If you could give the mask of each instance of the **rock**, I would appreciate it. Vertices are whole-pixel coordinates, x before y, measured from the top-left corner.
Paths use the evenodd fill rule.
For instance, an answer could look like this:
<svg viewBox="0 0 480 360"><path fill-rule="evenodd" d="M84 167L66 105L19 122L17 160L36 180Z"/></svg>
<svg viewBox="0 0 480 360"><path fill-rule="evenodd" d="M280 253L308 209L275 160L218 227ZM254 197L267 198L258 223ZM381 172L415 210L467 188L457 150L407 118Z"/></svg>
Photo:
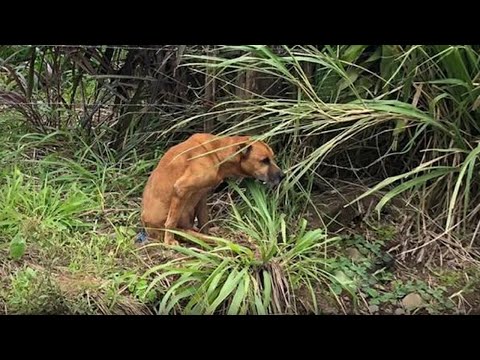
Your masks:
<svg viewBox="0 0 480 360"><path fill-rule="evenodd" d="M215 234L219 232L220 230L221 229L217 226L213 226L209 229L209 233Z"/></svg>
<svg viewBox="0 0 480 360"><path fill-rule="evenodd" d="M404 315L405 313L404 309L401 308L397 308L394 312L395 315Z"/></svg>
<svg viewBox="0 0 480 360"><path fill-rule="evenodd" d="M379 311L379 309L378 305L372 305L368 306L369 311L371 314L375 313Z"/></svg>
<svg viewBox="0 0 480 360"><path fill-rule="evenodd" d="M394 311L392 307L391 306L387 306L383 308L382 309L383 313L386 314L394 314Z"/></svg>
<svg viewBox="0 0 480 360"><path fill-rule="evenodd" d="M403 298L402 303L403 307L407 310L413 310L418 308L422 306L423 302L423 300L419 294L415 293L411 293L409 294Z"/></svg>
<svg viewBox="0 0 480 360"><path fill-rule="evenodd" d="M347 256L353 261L358 261L358 260L362 259L363 256L361 254L358 249L351 247L349 248L347 248L346 251Z"/></svg>

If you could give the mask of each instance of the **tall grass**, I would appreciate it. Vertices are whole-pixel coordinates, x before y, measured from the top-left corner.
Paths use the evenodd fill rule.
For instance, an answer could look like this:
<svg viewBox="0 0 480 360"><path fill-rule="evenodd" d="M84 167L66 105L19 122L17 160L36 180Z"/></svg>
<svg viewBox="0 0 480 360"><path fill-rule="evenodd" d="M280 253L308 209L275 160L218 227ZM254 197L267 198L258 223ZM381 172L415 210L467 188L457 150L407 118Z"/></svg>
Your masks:
<svg viewBox="0 0 480 360"><path fill-rule="evenodd" d="M310 299L303 299L312 303L314 312L319 313L315 291L323 286L327 288L334 283L339 286L339 282L331 272L329 260L326 256L328 245L338 242L339 238L329 238L321 229L307 230L305 220L295 224L294 214L288 215L277 210L278 195L270 194L256 184L250 184L245 191L234 185L235 192L246 202L243 206L231 203L232 218L226 219L229 239L218 237L210 237L218 245L213 248L191 237L189 239L200 245L200 248L175 247L184 256L151 268L145 275L155 274L149 288L153 288L158 284L168 284L157 311L162 314L178 313L185 314L256 314L260 315L298 313L305 310L297 300L295 290L305 288L309 290Z"/></svg>
<svg viewBox="0 0 480 360"><path fill-rule="evenodd" d="M97 159L90 149L74 136L70 137L58 132L47 136L40 134L24 134L24 129L15 129L15 120L1 118L2 122L9 131L0 134L2 166L0 172L0 299L3 312L20 314L73 313L103 314L122 313L150 313L145 302L140 302L139 298L143 293L142 283L134 273L145 266L136 253L133 241L136 232L138 209L136 197L141 190L131 174L146 177L145 164L148 160L133 157L120 162ZM127 286L132 291L124 291Z"/></svg>
<svg viewBox="0 0 480 360"><path fill-rule="evenodd" d="M146 313L146 304L161 313L204 314L278 314L321 311L317 304L317 289L341 285L331 270L328 247L340 239L328 236L322 229L307 229L307 224L293 208L279 207L281 195L275 191L269 191L255 183L249 183L246 190L232 183L233 192L228 211L233 215L223 219L224 235L212 239L217 245L212 246L195 239L197 247L179 246L175 256L163 256L164 248L153 255L135 249L133 240L137 230L139 199L146 177L156 161L132 156L116 161L114 151L101 158L77 137L57 132L47 136L39 134L10 135L4 138L6 150L0 181L0 272L8 275L1 278L0 301L10 313ZM298 289L307 289L308 298L298 299ZM65 139L72 142L65 149ZM306 301L311 304L308 308L302 303Z"/></svg>
<svg viewBox="0 0 480 360"><path fill-rule="evenodd" d="M387 187L389 190L377 207L378 211L394 197L408 191L414 195L416 208L426 215L418 229L420 244L409 250L416 251L428 245L441 242L465 255L464 247L452 237L463 238L463 246L470 240L470 251L475 238L474 227L478 219L478 169L476 162L478 153L479 117L478 107L480 92L478 77L480 73L478 48L473 46L381 46L368 53L366 46L347 46L325 47L322 51L312 46L285 47L275 52L266 46L225 46L217 51L224 56L189 56L189 62L185 65L200 68L215 67L219 82L231 71L252 72L258 76L269 75L285 83L295 94L295 98L276 99L254 92L248 101L222 102L217 111L184 120L185 123L200 118L241 112L248 115L224 131L250 133L262 129L263 137L289 141L289 153L301 153L301 157L290 166L285 191L302 184L302 179L316 177L319 169L327 163L350 171L350 177L375 176L379 183L362 197ZM335 79L335 85L331 91L324 89L321 84L330 83ZM376 145L375 152L354 151ZM384 179L377 174L382 169Z"/></svg>
<svg viewBox="0 0 480 360"><path fill-rule="evenodd" d="M129 47L1 47L1 76L6 85L0 94L1 100L21 112L28 124L48 133L52 129L78 133L95 156L117 161L180 141L193 132L210 131L221 134L248 133L270 141L275 148L289 177L282 189L281 203L292 203L291 198L302 196L308 203L310 192L340 178L358 182L373 178L378 182L367 194L386 189L386 194L377 207L378 212L395 197L406 196L413 211L414 241L406 240L403 253L413 255L420 261L432 253L472 258L477 255L478 215L478 154L480 87L479 47L471 45L374 45L276 46L248 45L203 47L199 46Z"/></svg>

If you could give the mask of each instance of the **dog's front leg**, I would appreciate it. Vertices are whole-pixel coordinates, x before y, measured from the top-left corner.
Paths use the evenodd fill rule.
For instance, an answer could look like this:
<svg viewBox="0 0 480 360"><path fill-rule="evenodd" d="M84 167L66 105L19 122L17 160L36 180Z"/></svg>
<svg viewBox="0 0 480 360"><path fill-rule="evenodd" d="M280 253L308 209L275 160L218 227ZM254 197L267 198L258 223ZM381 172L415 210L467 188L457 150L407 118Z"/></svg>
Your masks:
<svg viewBox="0 0 480 360"><path fill-rule="evenodd" d="M180 196L176 193L172 198L168 215L165 223L165 227L167 230L170 229L172 230L177 228L178 223L180 216L182 213L185 202L185 196ZM173 233L166 231L164 238L164 242L168 245L178 245L178 242L176 241Z"/></svg>
<svg viewBox="0 0 480 360"><path fill-rule="evenodd" d="M212 172L210 173L206 173L203 167L198 168L192 167L181 178L177 180L174 186L174 193L172 197L169 212L165 224L166 229L175 229L178 225L179 220L187 202L192 194L199 190L211 187L211 185L217 181L216 177L216 173ZM166 231L164 240L166 244L179 244L175 241L173 233ZM201 213L199 221L205 221L205 214ZM205 208L206 206L206 196L205 198Z"/></svg>
<svg viewBox="0 0 480 360"><path fill-rule="evenodd" d="M180 218L184 210L187 201L194 190L197 183L195 177L192 177L190 172L186 172L181 178L177 180L174 186L174 189L167 218L165 222L165 228L168 230L172 230L177 229ZM166 231L165 233L164 242L168 245L178 245L178 244L173 233Z"/></svg>

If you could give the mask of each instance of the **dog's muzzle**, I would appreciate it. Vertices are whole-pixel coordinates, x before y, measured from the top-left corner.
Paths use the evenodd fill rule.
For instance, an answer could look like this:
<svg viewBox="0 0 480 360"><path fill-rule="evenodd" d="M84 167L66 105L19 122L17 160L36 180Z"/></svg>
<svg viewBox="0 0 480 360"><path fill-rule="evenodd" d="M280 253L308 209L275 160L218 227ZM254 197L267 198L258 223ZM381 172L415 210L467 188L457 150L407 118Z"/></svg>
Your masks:
<svg viewBox="0 0 480 360"><path fill-rule="evenodd" d="M267 183L272 186L276 186L285 178L285 174L281 171L275 173L271 176L269 176L269 181L268 179Z"/></svg>
<svg viewBox="0 0 480 360"><path fill-rule="evenodd" d="M258 177L259 180L262 181L263 184L266 184L273 187L273 186L277 186L285 177L285 175L282 171L278 171L266 176Z"/></svg>

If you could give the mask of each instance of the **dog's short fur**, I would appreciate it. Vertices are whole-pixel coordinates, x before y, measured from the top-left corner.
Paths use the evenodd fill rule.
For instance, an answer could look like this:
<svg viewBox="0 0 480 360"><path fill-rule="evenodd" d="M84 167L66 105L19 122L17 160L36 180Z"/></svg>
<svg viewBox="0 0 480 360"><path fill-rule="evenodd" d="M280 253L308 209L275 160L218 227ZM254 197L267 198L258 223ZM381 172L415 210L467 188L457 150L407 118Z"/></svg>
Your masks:
<svg viewBox="0 0 480 360"><path fill-rule="evenodd" d="M185 141L169 149L160 160L158 165L149 178L143 194L141 219L144 227L149 237L158 240L164 235L164 243L171 245L177 244L171 232L164 232L159 229L178 229L199 235L194 229L194 221L196 217L201 232L207 235L209 216L206 201L209 193L225 179L231 177L252 177L272 185L276 185L284 178L284 174L274 162L274 154L270 147L262 142L253 140L247 136L218 137L211 134L195 134Z"/></svg>

